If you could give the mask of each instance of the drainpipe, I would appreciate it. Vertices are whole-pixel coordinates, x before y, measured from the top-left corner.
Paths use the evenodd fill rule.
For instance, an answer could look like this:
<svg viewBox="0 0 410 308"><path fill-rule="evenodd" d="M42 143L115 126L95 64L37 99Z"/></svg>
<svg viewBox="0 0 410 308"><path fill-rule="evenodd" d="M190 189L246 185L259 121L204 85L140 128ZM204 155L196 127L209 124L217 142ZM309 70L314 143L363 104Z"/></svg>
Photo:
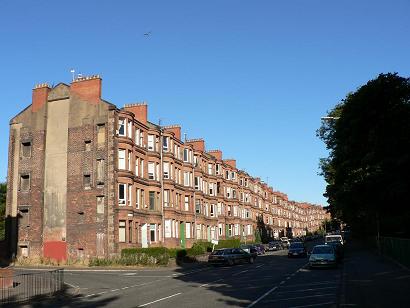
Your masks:
<svg viewBox="0 0 410 308"><path fill-rule="evenodd" d="M162 225L162 243L165 244L165 224L164 205L164 194L163 175L163 129L161 126L161 121L159 121L160 139L160 176L161 196L161 205Z"/></svg>

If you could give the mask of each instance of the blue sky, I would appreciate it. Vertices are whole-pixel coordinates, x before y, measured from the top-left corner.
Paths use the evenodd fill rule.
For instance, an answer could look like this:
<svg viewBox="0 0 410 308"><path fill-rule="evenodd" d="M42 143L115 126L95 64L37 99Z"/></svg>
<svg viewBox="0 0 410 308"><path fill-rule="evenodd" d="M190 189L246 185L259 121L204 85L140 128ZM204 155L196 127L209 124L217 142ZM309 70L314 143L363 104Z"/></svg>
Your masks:
<svg viewBox="0 0 410 308"><path fill-rule="evenodd" d="M85 75L100 74L103 79L103 98L121 107L127 103L147 101L149 105L149 120L157 123L160 117L163 124L180 124L190 138L205 138L207 149L222 149L225 158L236 158L238 167L266 181L276 189L287 193L290 199L326 205L324 196L325 182L317 173L319 158L327 155L326 149L314 133L320 125L320 118L348 93L383 72L397 72L407 78L410 74L410 1L314 1L237 1L176 1L75 1L36 1L0 0L0 101L2 109L0 116L0 180L6 179L9 120L31 102L31 89L37 83L71 82L70 68ZM148 31L152 34L148 37L142 35Z"/></svg>

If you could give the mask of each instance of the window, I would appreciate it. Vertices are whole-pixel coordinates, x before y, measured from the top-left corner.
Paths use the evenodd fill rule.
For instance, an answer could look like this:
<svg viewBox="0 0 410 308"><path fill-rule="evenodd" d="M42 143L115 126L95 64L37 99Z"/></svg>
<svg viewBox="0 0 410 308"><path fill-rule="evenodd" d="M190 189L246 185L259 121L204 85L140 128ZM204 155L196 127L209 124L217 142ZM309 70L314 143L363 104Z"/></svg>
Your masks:
<svg viewBox="0 0 410 308"><path fill-rule="evenodd" d="M20 208L19 211L19 215L18 219L19 227L29 227L29 209L27 208Z"/></svg>
<svg viewBox="0 0 410 308"><path fill-rule="evenodd" d="M213 170L212 165L211 163L208 163L208 174L211 175L213 174Z"/></svg>
<svg viewBox="0 0 410 308"><path fill-rule="evenodd" d="M125 242L126 240L126 222L124 220L120 220L119 223L119 242Z"/></svg>
<svg viewBox="0 0 410 308"><path fill-rule="evenodd" d="M185 196L184 201L184 209L185 211L189 211L189 196Z"/></svg>
<svg viewBox="0 0 410 308"><path fill-rule="evenodd" d="M164 179L169 179L170 177L170 173L169 162L164 162L163 171L163 175Z"/></svg>
<svg viewBox="0 0 410 308"><path fill-rule="evenodd" d="M22 142L21 147L21 157L26 158L30 158L31 156L31 142L29 141L25 142Z"/></svg>
<svg viewBox="0 0 410 308"><path fill-rule="evenodd" d="M105 200L104 196L97 196L97 214L104 214L104 198Z"/></svg>
<svg viewBox="0 0 410 308"><path fill-rule="evenodd" d="M120 184L122 183L118 184L118 202L120 206L121 206L125 205L126 197L126 184Z"/></svg>
<svg viewBox="0 0 410 308"><path fill-rule="evenodd" d="M195 189L198 190L200 189L200 177L196 177L194 178L195 184Z"/></svg>
<svg viewBox="0 0 410 308"><path fill-rule="evenodd" d="M98 147L102 147L105 143L105 125L103 124L98 124L97 127L97 143Z"/></svg>
<svg viewBox="0 0 410 308"><path fill-rule="evenodd" d="M133 229L132 230L133 221L128 221L128 242L131 243L132 243L132 239Z"/></svg>
<svg viewBox="0 0 410 308"><path fill-rule="evenodd" d="M152 242L156 242L156 224L150 224L150 241Z"/></svg>
<svg viewBox="0 0 410 308"><path fill-rule="evenodd" d="M118 135L121 136L125 136L125 121L127 121L123 118L119 118L118 125Z"/></svg>
<svg viewBox="0 0 410 308"><path fill-rule="evenodd" d="M89 174L84 174L83 177L83 184L85 189L90 189L91 187L91 175Z"/></svg>
<svg viewBox="0 0 410 308"><path fill-rule="evenodd" d="M132 206L132 190L133 192L132 186L130 183L128 186L128 197L127 202L128 206Z"/></svg>
<svg viewBox="0 0 410 308"><path fill-rule="evenodd" d="M148 135L148 150L150 151L154 151L154 135Z"/></svg>
<svg viewBox="0 0 410 308"><path fill-rule="evenodd" d="M168 152L169 150L169 137L163 136L163 151L164 151Z"/></svg>
<svg viewBox="0 0 410 308"><path fill-rule="evenodd" d="M164 202L164 206L167 207L169 206L169 190L164 190L164 197L163 195Z"/></svg>
<svg viewBox="0 0 410 308"><path fill-rule="evenodd" d="M140 177L144 178L144 161L142 158L140 161Z"/></svg>
<svg viewBox="0 0 410 308"><path fill-rule="evenodd" d="M227 169L225 173L225 178L229 180L229 172Z"/></svg>
<svg viewBox="0 0 410 308"><path fill-rule="evenodd" d="M132 121L128 120L128 124L127 122L128 126L126 127L128 127L128 131L127 133L129 138L132 138Z"/></svg>
<svg viewBox="0 0 410 308"><path fill-rule="evenodd" d="M85 151L91 151L91 141L89 140L87 140L84 142L85 146Z"/></svg>
<svg viewBox="0 0 410 308"><path fill-rule="evenodd" d="M197 214L200 214L201 212L201 205L199 200L196 200L195 205L195 209Z"/></svg>
<svg viewBox="0 0 410 308"><path fill-rule="evenodd" d="M222 236L223 234L223 224L219 223L218 226L218 232L219 236Z"/></svg>
<svg viewBox="0 0 410 308"><path fill-rule="evenodd" d="M145 197L145 192L142 188L141 190L141 207L145 207L146 208L147 206L145 200L146 202Z"/></svg>
<svg viewBox="0 0 410 308"><path fill-rule="evenodd" d="M149 209L151 210L155 210L155 192L151 191L149 193Z"/></svg>
<svg viewBox="0 0 410 308"><path fill-rule="evenodd" d="M190 173L188 172L184 172L184 186L190 186Z"/></svg>
<svg viewBox="0 0 410 308"><path fill-rule="evenodd" d="M135 159L135 175L138 176L139 176L139 159L137 156Z"/></svg>
<svg viewBox="0 0 410 308"><path fill-rule="evenodd" d="M215 193L214 188L214 183L210 183L209 186L209 195L214 196L214 191Z"/></svg>
<svg viewBox="0 0 410 308"><path fill-rule="evenodd" d="M211 204L210 207L210 215L211 217L215 217L216 216L215 213L215 204Z"/></svg>
<svg viewBox="0 0 410 308"><path fill-rule="evenodd" d="M20 178L20 190L23 191L29 191L30 189L30 175L28 174L22 174Z"/></svg>
<svg viewBox="0 0 410 308"><path fill-rule="evenodd" d="M125 150L123 149L119 149L118 152L118 169L123 169L124 171L125 167Z"/></svg>
<svg viewBox="0 0 410 308"><path fill-rule="evenodd" d="M220 164L216 164L216 174L219 175L220 175Z"/></svg>
<svg viewBox="0 0 410 308"><path fill-rule="evenodd" d="M189 158L189 151L188 149L184 149L183 156L183 160L184 162L188 162Z"/></svg>
<svg viewBox="0 0 410 308"><path fill-rule="evenodd" d="M187 222L185 224L186 229L185 236L186 234L186 238L191 238L191 223Z"/></svg>
<svg viewBox="0 0 410 308"><path fill-rule="evenodd" d="M136 191L136 208L138 209L140 208L141 200L141 190L137 188Z"/></svg>
<svg viewBox="0 0 410 308"><path fill-rule="evenodd" d="M104 185L105 171L105 166L104 159L98 159L97 162L97 166L96 184L99 185Z"/></svg>
<svg viewBox="0 0 410 308"><path fill-rule="evenodd" d="M155 164L153 162L149 162L148 165L148 179L153 180L155 179Z"/></svg>
<svg viewBox="0 0 410 308"><path fill-rule="evenodd" d="M132 152L130 151L128 151L128 170L131 171L132 170L131 157Z"/></svg>
<svg viewBox="0 0 410 308"><path fill-rule="evenodd" d="M139 146L142 146L142 144L140 144L141 131L140 129L136 129L135 132L135 144Z"/></svg>
<svg viewBox="0 0 410 308"><path fill-rule="evenodd" d="M172 223L173 221L169 219L168 219L166 220L165 221L165 237L167 238L171 238L172 234Z"/></svg>
<svg viewBox="0 0 410 308"><path fill-rule="evenodd" d="M231 172L231 179L234 180L236 179L236 173L235 172Z"/></svg>

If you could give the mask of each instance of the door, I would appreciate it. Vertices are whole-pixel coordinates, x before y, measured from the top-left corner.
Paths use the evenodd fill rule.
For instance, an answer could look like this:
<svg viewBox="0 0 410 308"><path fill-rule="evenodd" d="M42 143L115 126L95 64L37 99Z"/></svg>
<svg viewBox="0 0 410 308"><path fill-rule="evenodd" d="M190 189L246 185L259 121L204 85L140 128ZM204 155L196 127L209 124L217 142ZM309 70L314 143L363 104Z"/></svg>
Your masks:
<svg viewBox="0 0 410 308"><path fill-rule="evenodd" d="M147 248L148 246L148 242L147 233L148 229L147 228L147 224L142 224L141 229L141 238L142 248Z"/></svg>
<svg viewBox="0 0 410 308"><path fill-rule="evenodd" d="M181 248L185 248L186 247L186 243L185 228L185 224L186 223L182 222L178 225L180 225L180 244Z"/></svg>

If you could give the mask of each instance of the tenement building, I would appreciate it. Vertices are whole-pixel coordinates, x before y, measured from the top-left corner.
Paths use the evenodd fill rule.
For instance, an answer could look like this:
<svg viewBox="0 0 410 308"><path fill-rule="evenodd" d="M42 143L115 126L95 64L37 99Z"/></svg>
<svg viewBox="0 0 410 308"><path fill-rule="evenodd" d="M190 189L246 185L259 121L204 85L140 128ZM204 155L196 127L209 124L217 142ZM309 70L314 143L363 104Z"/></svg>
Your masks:
<svg viewBox="0 0 410 308"><path fill-rule="evenodd" d="M182 140L180 125L160 126L148 121L148 106L144 103L126 105L121 109L101 98L101 78L96 76L75 79L70 85L60 83L53 87L41 83L33 89L31 104L10 121L7 206L7 236L15 256L40 257L62 260L69 258L107 257L119 253L123 248L160 246L173 247L189 247L197 240L209 241L234 237L249 241L254 240L256 232L268 238L283 236L299 236L318 229L326 215L321 206L289 201L286 194L275 191L261 180L237 168L235 159L224 158L221 150L207 150L203 139Z"/></svg>

